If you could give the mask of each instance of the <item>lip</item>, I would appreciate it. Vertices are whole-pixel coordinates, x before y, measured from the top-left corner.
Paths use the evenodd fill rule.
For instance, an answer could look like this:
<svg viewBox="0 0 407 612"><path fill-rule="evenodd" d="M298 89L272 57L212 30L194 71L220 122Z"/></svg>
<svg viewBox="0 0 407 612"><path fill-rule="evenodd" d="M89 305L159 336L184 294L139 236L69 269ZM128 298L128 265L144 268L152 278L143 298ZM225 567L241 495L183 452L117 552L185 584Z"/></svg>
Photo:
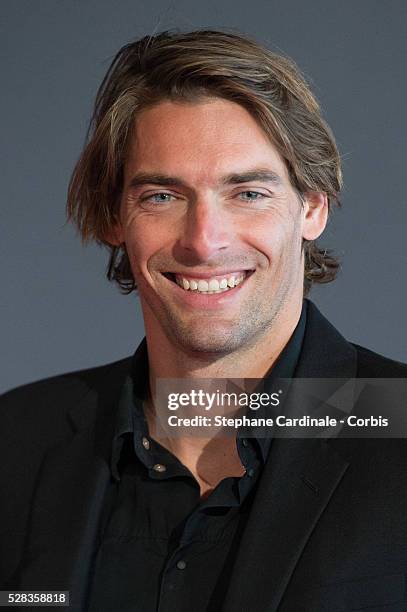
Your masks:
<svg viewBox="0 0 407 612"><path fill-rule="evenodd" d="M178 302L182 302L183 305L193 310L200 310L198 309L211 310L218 309L224 306L231 306L235 300L239 299L239 294L246 286L255 270L244 270L249 273L241 284L222 293L204 294L197 291L187 291L181 288L177 283L170 280L164 275L165 280L169 287L169 290L173 292L174 298ZM212 275L191 277L192 278L213 278L213 272Z"/></svg>
<svg viewBox="0 0 407 612"><path fill-rule="evenodd" d="M194 273L187 272L183 273L178 271L167 272L164 274L170 274L179 276L188 279L209 279L217 277L226 277L234 274L236 275L244 273L249 273L255 271L252 269L242 269L238 270L236 269L227 271L223 270L213 270L209 272L192 272Z"/></svg>

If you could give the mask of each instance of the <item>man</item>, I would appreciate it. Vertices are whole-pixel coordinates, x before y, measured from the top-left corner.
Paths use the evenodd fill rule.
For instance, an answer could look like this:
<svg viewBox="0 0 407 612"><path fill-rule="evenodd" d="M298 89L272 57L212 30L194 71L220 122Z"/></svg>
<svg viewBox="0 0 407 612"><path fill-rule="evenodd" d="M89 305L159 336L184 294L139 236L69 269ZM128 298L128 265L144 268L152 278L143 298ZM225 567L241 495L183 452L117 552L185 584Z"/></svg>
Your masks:
<svg viewBox="0 0 407 612"><path fill-rule="evenodd" d="M209 31L182 34L164 33L143 39L120 49L97 95L90 138L74 172L69 191L68 213L86 240L91 238L108 246L112 254L107 275L128 292L138 288L147 336L132 358L28 385L6 394L2 411L2 486L7 497L1 511L3 590L70 590L71 610L176 610L275 611L404 610L407 561L407 446L403 440L311 439L282 440L239 430L234 437L218 431L203 436L159 434L155 391L162 379L263 379L268 384L279 377L337 379L406 377L407 367L347 342L305 297L312 283L333 280L338 263L316 244L341 187L340 160L332 134L320 115L318 104L293 63L236 34Z"/></svg>

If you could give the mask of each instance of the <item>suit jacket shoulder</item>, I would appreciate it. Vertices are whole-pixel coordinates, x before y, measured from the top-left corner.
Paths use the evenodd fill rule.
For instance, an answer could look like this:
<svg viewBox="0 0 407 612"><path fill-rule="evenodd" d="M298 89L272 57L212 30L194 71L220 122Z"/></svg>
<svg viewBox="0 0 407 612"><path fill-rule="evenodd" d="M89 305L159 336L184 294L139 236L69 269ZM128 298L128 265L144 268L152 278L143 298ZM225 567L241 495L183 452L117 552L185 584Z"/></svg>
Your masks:
<svg viewBox="0 0 407 612"><path fill-rule="evenodd" d="M96 418L107 413L114 416L114 404L124 379L130 367L131 357L109 364L56 376L10 390L0 397L0 498L8 502L0 504L0 588L13 584L13 573L18 567L30 528L30 516L33 498L48 456L55 449L69 443L81 427L94 431Z"/></svg>
<svg viewBox="0 0 407 612"><path fill-rule="evenodd" d="M360 378L391 378L395 377L400 378L407 378L407 364L388 358L362 346L356 344L352 344L355 348L357 352L357 376Z"/></svg>
<svg viewBox="0 0 407 612"><path fill-rule="evenodd" d="M91 425L102 411L111 410L131 364L131 357L104 365L54 376L10 390L0 397L0 487L2 480L18 482L19 468L30 463L30 472L25 469L21 479L33 477L38 470L43 456L47 451L70 438L78 429Z"/></svg>
<svg viewBox="0 0 407 612"><path fill-rule="evenodd" d="M102 388L110 385L116 388L119 381L123 379L130 368L131 356L121 360L95 367L74 371L51 377L17 387L6 392L0 397L0 414L2 419L12 418L18 420L20 425L26 422L32 423L32 419L41 418L41 425L48 429L47 422L54 433L57 422L65 419L74 402L82 401L85 397L93 392L98 393Z"/></svg>

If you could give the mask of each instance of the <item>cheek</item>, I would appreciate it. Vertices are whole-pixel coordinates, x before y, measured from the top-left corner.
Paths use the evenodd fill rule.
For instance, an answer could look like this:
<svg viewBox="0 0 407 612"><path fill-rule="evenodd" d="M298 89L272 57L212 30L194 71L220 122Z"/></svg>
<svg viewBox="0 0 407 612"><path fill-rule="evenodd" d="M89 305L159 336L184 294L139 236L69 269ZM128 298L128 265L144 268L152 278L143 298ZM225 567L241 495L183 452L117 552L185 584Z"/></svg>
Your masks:
<svg viewBox="0 0 407 612"><path fill-rule="evenodd" d="M249 243L258 251L263 254L263 264L259 267L278 265L279 261L295 251L301 244L300 234L297 227L295 227L292 219L288 219L283 222L280 219L279 222L269 220L261 222L251 223L250 230L246 235Z"/></svg>
<svg viewBox="0 0 407 612"><path fill-rule="evenodd" d="M155 219L149 218L139 218L127 226L125 240L134 276L144 276L149 275L149 269L153 268L156 261L161 261L164 252L168 251L168 246L171 239L169 228L172 224L157 223Z"/></svg>

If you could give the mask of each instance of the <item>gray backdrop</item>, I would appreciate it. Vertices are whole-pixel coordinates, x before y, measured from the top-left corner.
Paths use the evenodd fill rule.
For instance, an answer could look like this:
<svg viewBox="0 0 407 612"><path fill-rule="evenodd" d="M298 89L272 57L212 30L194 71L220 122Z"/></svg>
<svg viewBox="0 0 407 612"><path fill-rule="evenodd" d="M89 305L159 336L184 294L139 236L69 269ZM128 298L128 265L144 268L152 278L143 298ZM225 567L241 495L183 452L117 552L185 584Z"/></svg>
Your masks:
<svg viewBox="0 0 407 612"><path fill-rule="evenodd" d="M347 338L396 359L407 360L405 323L406 285L406 197L405 192L407 3L402 0L307 0L207 0L198 3L186 0L145 2L138 0L27 0L1 1L1 40L2 196L2 366L1 389L62 372L105 363L131 354L143 333L141 316L136 296L123 296L104 277L108 253L96 247L83 248L71 227L64 225L66 186L82 145L94 95L114 53L127 42L158 29L171 28L231 27L255 36L273 50L292 55L310 80L337 138L344 164L345 188L342 196L343 208L333 218L322 243L342 254L343 268L337 282L312 291L314 301Z"/></svg>

